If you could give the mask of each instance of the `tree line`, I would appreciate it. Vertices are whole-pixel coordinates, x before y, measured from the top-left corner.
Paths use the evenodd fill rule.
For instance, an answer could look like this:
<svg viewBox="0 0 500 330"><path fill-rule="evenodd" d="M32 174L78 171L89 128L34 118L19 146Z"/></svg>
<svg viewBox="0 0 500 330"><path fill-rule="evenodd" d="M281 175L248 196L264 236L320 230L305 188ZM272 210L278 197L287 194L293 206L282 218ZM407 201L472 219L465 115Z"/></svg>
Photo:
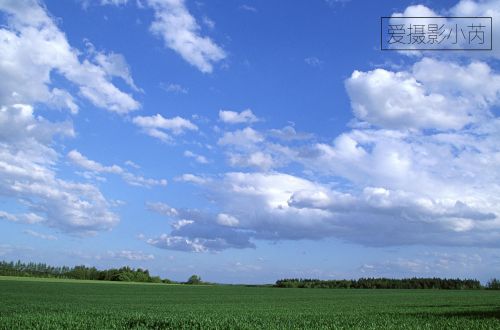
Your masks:
<svg viewBox="0 0 500 330"><path fill-rule="evenodd" d="M202 281L198 275L193 275L185 282L177 282L166 279L162 279L158 276L151 276L147 269L124 267L99 270L94 267L88 267L83 265L71 267L65 266L51 266L44 263L36 263L32 262L24 263L20 261L14 262L0 261L0 276L36 277L87 280L95 280L156 283L199 284L215 284ZM282 288L306 288L373 289L452 289L456 290L471 289L483 289L500 290L500 280L493 278L483 287L479 281L474 279L418 278L414 277L402 279L380 278L365 278L346 280L327 280L294 278L277 280L273 287Z"/></svg>
<svg viewBox="0 0 500 330"><path fill-rule="evenodd" d="M485 288L486 289L500 289L500 281L496 279L489 281L485 287L481 285L480 281L473 279L419 278L412 278L399 279L383 278L364 278L348 280L330 280L308 279L282 279L277 281L274 286L280 288L326 288L371 289L436 289L463 290L467 289L472 290Z"/></svg>
<svg viewBox="0 0 500 330"><path fill-rule="evenodd" d="M72 267L63 266L59 267L55 266L51 266L44 263L24 263L20 261L12 262L0 261L0 276L38 277L45 278L77 279L80 280L100 280L113 281L136 282L163 283L175 283L168 279L162 279L158 276L151 276L148 270L139 268L135 269L127 266L119 268L115 268L99 270L94 267L88 267L83 265Z"/></svg>

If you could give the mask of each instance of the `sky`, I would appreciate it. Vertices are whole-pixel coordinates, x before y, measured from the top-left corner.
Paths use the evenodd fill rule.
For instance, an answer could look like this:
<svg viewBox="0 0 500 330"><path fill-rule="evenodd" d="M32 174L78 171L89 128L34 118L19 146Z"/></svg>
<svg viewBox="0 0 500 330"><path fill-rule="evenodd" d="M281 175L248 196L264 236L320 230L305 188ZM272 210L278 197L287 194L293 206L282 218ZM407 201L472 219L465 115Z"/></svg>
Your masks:
<svg viewBox="0 0 500 330"><path fill-rule="evenodd" d="M271 283L281 278L299 277L330 279L369 277L463 277L486 281L500 272L500 50L498 46L500 6L499 0L423 1L300 0L292 1L236 0L0 0L0 259L44 262L54 265L86 265L101 268L128 266L147 268L154 275L181 281L196 273L208 281L228 283ZM493 16L492 51L381 51L380 46L380 17L413 17L456 16Z"/></svg>

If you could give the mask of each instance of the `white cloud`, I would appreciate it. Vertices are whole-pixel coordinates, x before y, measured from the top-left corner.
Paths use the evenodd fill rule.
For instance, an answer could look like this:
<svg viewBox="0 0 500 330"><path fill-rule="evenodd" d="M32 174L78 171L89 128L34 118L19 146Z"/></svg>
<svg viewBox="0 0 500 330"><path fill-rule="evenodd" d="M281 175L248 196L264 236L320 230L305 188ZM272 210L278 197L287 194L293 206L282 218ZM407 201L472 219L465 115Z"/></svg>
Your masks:
<svg viewBox="0 0 500 330"><path fill-rule="evenodd" d="M161 114L157 114L153 116L138 116L133 118L132 122L143 129L143 132L151 136L159 139L165 142L172 140L170 136L162 130L166 130L176 135L183 134L186 130L197 131L198 127L190 121L181 117L177 116L173 118L164 118Z"/></svg>
<svg viewBox="0 0 500 330"><path fill-rule="evenodd" d="M120 250L122 251L108 251L107 254L108 257L120 259L124 259L132 261L143 261L154 260L155 258L153 254L148 254L142 252L142 251Z"/></svg>
<svg viewBox="0 0 500 330"><path fill-rule="evenodd" d="M481 0L477 1L471 0L461 0L453 7L439 11L422 5L412 5L406 8L403 12L393 13L392 17L433 17L440 16L445 18L428 20L424 19L419 19L419 24L424 24L432 23L442 25L452 28L456 22L452 17L492 17L492 30L493 40L500 32L500 24L497 23L500 16L500 1L496 0ZM492 47L492 51L482 52L467 52L466 58L478 58L491 57L500 58L500 48L493 42ZM401 51L400 53L412 56L418 56L423 55L418 51ZM462 44L462 48L466 48L470 47L467 40L461 40L457 39L458 45ZM399 19L393 24L412 24L411 20ZM446 54L444 57L454 56L463 57L464 53L458 52L455 54ZM413 48L417 49L419 45L408 45L408 48ZM443 55L437 51L434 56L439 57ZM449 30L444 34L452 32ZM488 36L488 31L485 36Z"/></svg>
<svg viewBox="0 0 500 330"><path fill-rule="evenodd" d="M494 72L486 62L474 61L466 65L461 65L447 61L440 61L428 58L424 58L413 66L413 76L430 90L435 91L449 97L453 96L460 99L467 99L472 109L469 110L474 116L485 115L480 112L488 109L492 106L500 104L500 75ZM474 112L474 108L479 109ZM481 83L487 81L487 84Z"/></svg>
<svg viewBox="0 0 500 330"><path fill-rule="evenodd" d="M179 84L172 83L165 85L166 84L161 84L160 87L166 91L166 92L180 94L187 94L188 92L187 88L186 88Z"/></svg>
<svg viewBox="0 0 500 330"><path fill-rule="evenodd" d="M0 219L4 219L8 221L24 223L31 224L37 223L45 221L45 219L39 215L34 213L14 214L9 213L4 211L0 211Z"/></svg>
<svg viewBox="0 0 500 330"><path fill-rule="evenodd" d="M156 238L151 238L147 240L147 243L151 245L156 247L165 249L192 252L204 252L208 251L207 247L204 245L208 243L207 240L201 239L196 238L192 240L184 237L178 236L171 236L166 234L162 234L162 235Z"/></svg>
<svg viewBox="0 0 500 330"><path fill-rule="evenodd" d="M226 132L218 141L218 145L230 145L242 147L250 147L256 144L264 141L264 137L257 131L247 126L246 128L232 132Z"/></svg>
<svg viewBox="0 0 500 330"><path fill-rule="evenodd" d="M110 211L110 203L94 185L77 183L57 178L54 168L58 160L58 153L51 146L55 136L74 136L72 124L65 122L53 123L33 114L33 108L28 105L17 104L12 106L4 106L0 108L0 194L9 197L27 211L22 215L7 216L11 221L38 222L70 232L81 234L92 234L99 230L108 230L118 223L119 219L117 215Z"/></svg>
<svg viewBox="0 0 500 330"><path fill-rule="evenodd" d="M173 223L172 226L175 229L181 229L183 227L191 224L195 222L191 220L187 220L183 219L181 220L179 220Z"/></svg>
<svg viewBox="0 0 500 330"><path fill-rule="evenodd" d="M286 126L280 129L273 129L269 130L270 137L271 136L277 138L284 141L302 140L306 140L310 139L314 136L313 135L308 133L297 132L293 126Z"/></svg>
<svg viewBox="0 0 500 330"><path fill-rule="evenodd" d="M119 175L123 178L124 181L131 185L138 186L146 187L159 186L167 186L167 179L158 179L160 180L145 178L141 176L135 175L125 170L121 167L117 165L105 166L95 161L89 159L76 150L73 150L68 153L67 157L75 164L87 170L98 173L107 173Z"/></svg>
<svg viewBox="0 0 500 330"><path fill-rule="evenodd" d="M239 9L249 12L256 13L259 11L254 7L246 4L245 4L241 5L240 4Z"/></svg>
<svg viewBox="0 0 500 330"><path fill-rule="evenodd" d="M129 66L126 61L123 55L119 54L113 53L106 54L101 52L95 53L95 61L106 73L110 77L119 77L124 81L132 88L136 91L141 91L141 89L136 86L131 75Z"/></svg>
<svg viewBox="0 0 500 330"><path fill-rule="evenodd" d="M259 120L253 113L250 109L247 109L243 111L238 113L239 112L224 110L220 110L219 113L219 120L225 123L232 124L242 124L240 123L250 124L258 121Z"/></svg>
<svg viewBox="0 0 500 330"><path fill-rule="evenodd" d="M209 163L206 157L205 156L194 153L188 150L187 149L184 153L184 156L190 158L194 159L197 162L201 164L205 164Z"/></svg>
<svg viewBox="0 0 500 330"><path fill-rule="evenodd" d="M126 160L124 164L135 169L140 169L140 166L134 162L130 160Z"/></svg>
<svg viewBox="0 0 500 330"><path fill-rule="evenodd" d="M32 230L25 230L24 233L31 236L42 239L47 240L57 240L57 237L53 235L49 235L40 233Z"/></svg>
<svg viewBox="0 0 500 330"><path fill-rule="evenodd" d="M395 13L391 16L396 17L435 17L439 16L436 12L429 8L423 5L418 4L420 5L412 5L408 7L401 13Z"/></svg>
<svg viewBox="0 0 500 330"><path fill-rule="evenodd" d="M204 178L193 174L187 173L176 178L176 181L179 181L192 183L200 185L202 185L210 181L209 180L209 179Z"/></svg>
<svg viewBox="0 0 500 330"><path fill-rule="evenodd" d="M233 216L223 213L221 213L217 215L217 223L221 225L230 227L234 227L238 226L239 222L239 220Z"/></svg>
<svg viewBox="0 0 500 330"><path fill-rule="evenodd" d="M253 244L248 242L248 237L245 235L238 235L230 227L220 226L222 228L227 228L224 234L220 234L220 228L218 231L216 227L205 227L189 224L174 230L174 234L161 234L159 237L147 239L147 243L153 246L164 249L192 252L201 252L220 251L231 248L255 248ZM189 237L194 236L198 234L209 237L195 237L191 238ZM219 234L225 237L217 237ZM192 229L195 233L191 233Z"/></svg>
<svg viewBox="0 0 500 330"><path fill-rule="evenodd" d="M230 218L219 214L229 215L237 219L238 233L245 232L246 242L250 238L271 240L336 238L371 246L382 246L416 244L468 246L496 246L500 237L499 198L500 186L490 184L499 180L497 170L500 160L496 155L500 153L493 137L463 136L457 133L438 134L431 136L412 136L395 131L356 130L339 136L333 145L316 144L317 152L304 159L316 172L348 179L351 184L346 187L342 185L327 185L284 173L226 173L222 179L203 183L204 193L220 210L217 216L183 211L177 212L176 218L194 220L179 231L165 236L163 240L155 240L154 246L204 252L204 248L196 249L190 245L210 228L210 239L226 239L227 232L220 232L216 225L227 225ZM482 157L480 168L474 166L476 157ZM216 249L229 248L233 245L225 245ZM480 150L469 149L468 145L475 146ZM196 240L200 247L206 244ZM497 121L494 131L500 126ZM460 144L462 149L457 153Z"/></svg>
<svg viewBox="0 0 500 330"><path fill-rule="evenodd" d="M84 156L76 150L73 150L68 153L67 157L74 163L85 169L95 172L111 173L116 174L120 174L124 171L122 168L116 165L108 166L104 166L99 163L89 159Z"/></svg>
<svg viewBox="0 0 500 330"><path fill-rule="evenodd" d="M146 204L146 208L151 211L170 217L177 217L177 216L179 212L174 208L173 208L166 204L160 202L152 203L154 202L149 202Z"/></svg>
<svg viewBox="0 0 500 330"><path fill-rule="evenodd" d="M124 5L128 3L128 0L101 0L101 5L112 5L119 6Z"/></svg>
<svg viewBox="0 0 500 330"><path fill-rule="evenodd" d="M264 170L268 170L276 165L276 164L271 155L263 152L257 151L258 152L253 152L249 154L239 154L229 153L229 163L231 166L242 167L255 167Z"/></svg>
<svg viewBox="0 0 500 330"><path fill-rule="evenodd" d="M79 51L70 46L65 36L37 1L31 0L21 2L8 0L0 3L0 9L7 14L7 26L0 29L0 74L3 78L0 82L0 104L7 105L22 103L44 102L57 108L65 107L74 113L79 109L71 95L65 90L57 88L51 90L48 86L52 83L50 75L56 73L63 76L78 87L80 95L95 105L104 109L123 114L137 109L141 106L133 97L117 88L110 80L109 67L105 68L98 63L92 63L88 59L78 60Z"/></svg>
<svg viewBox="0 0 500 330"><path fill-rule="evenodd" d="M198 252L220 251L231 248L243 249L244 248L255 248L254 244L250 242L250 236L247 231L236 228L238 219L232 215L226 214L216 216L196 210L182 209L173 209L167 205L162 203L147 203L148 209L158 213L177 220L171 224L172 229L169 234L162 234L157 237L147 239L146 242L158 248L183 251Z"/></svg>
<svg viewBox="0 0 500 330"><path fill-rule="evenodd" d="M51 91L50 99L47 100L47 104L48 104L52 107L59 109L67 109L73 114L77 114L79 110L79 106L76 104L75 100L71 94L65 90L62 90L58 88L53 88Z"/></svg>
<svg viewBox="0 0 500 330"><path fill-rule="evenodd" d="M206 16L203 16L203 17L202 21L204 25L208 27L210 29L214 29L215 27L215 22L213 20Z"/></svg>
<svg viewBox="0 0 500 330"><path fill-rule="evenodd" d="M498 103L500 99L500 76L492 72L491 68L487 64L480 62L473 62L466 66L436 60L428 58L424 58L413 66L411 71L392 72L382 69L365 72L355 71L346 82L346 86L354 113L358 119L382 128L401 129L460 129L467 125L491 117L489 107ZM491 81L485 86L479 81Z"/></svg>
<svg viewBox="0 0 500 330"><path fill-rule="evenodd" d="M386 187L399 190L410 190L423 194L452 198L457 200L466 196L483 196L486 191L497 188L488 185L488 181L495 180L496 176L494 169L497 165L496 155L498 151L493 141L497 138L495 132L479 136L481 129L455 133L437 134L428 136L403 134L391 131L356 130L340 135L332 145L316 144L314 148L313 157L304 158L304 164L320 172L342 177L357 185ZM493 131L499 123L495 123Z"/></svg>
<svg viewBox="0 0 500 330"><path fill-rule="evenodd" d="M200 70L205 73L209 73L213 71L213 65L226 57L224 50L209 38L200 35L200 28L195 19L189 12L185 4L184 0L147 0L148 5L153 8L155 13L155 19L150 28L152 33L163 38L165 46L177 52L186 61Z"/></svg>
<svg viewBox="0 0 500 330"><path fill-rule="evenodd" d="M218 141L219 146L229 148L225 152L232 166L252 166L268 172L219 174L199 187L212 205L214 214L189 215L184 210L177 218L194 220L181 231L166 235L189 240L202 237L199 232L209 227L213 230L210 239L226 237L218 228L218 214L228 214L238 219L237 231L245 233L246 239L285 240L333 237L346 241L371 246L423 244L441 246L477 246L497 247L500 236L500 183L500 150L498 145L500 122L492 110L499 105L500 87L499 76L492 67L481 61L462 63L425 58L421 58L406 71L392 72L387 70L359 72L346 83L357 119L365 120L334 139L332 143L318 142L295 138L298 133L294 129L272 130L265 134L250 128L225 133ZM293 168L295 175L270 171L280 165L284 171ZM279 142L270 142L267 138L278 138ZM301 172L311 179L301 178Z"/></svg>

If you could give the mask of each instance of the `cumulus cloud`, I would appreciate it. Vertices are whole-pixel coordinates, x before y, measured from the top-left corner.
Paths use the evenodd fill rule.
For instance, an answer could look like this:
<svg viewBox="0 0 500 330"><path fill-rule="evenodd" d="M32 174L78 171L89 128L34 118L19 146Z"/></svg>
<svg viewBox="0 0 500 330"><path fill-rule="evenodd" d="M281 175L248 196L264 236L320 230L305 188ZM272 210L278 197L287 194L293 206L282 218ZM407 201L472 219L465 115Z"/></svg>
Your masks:
<svg viewBox="0 0 500 330"><path fill-rule="evenodd" d="M246 248L254 248L255 246L250 240L250 236L248 232L237 228L238 222L236 218L227 214L216 216L196 210L174 209L163 203L150 203L148 209L159 213L175 220L171 225L172 230L167 235L166 233L146 240L147 243L158 248L192 252L210 252L219 251L231 248L241 249Z"/></svg>
<svg viewBox="0 0 500 330"><path fill-rule="evenodd" d="M154 9L155 15L155 19L151 25L150 29L153 34L162 38L166 46L176 52L186 61L200 70L205 73L211 73L213 70L213 65L226 57L225 51L208 37L200 35L200 27L193 16L191 15L186 6L184 0L147 0L148 5Z"/></svg>
<svg viewBox="0 0 500 330"><path fill-rule="evenodd" d="M229 145L243 147L250 147L256 144L264 141L263 135L257 131L247 126L246 128L232 132L225 132L223 136L218 140L218 145Z"/></svg>
<svg viewBox="0 0 500 330"><path fill-rule="evenodd" d="M258 121L259 120L253 113L250 109L246 109L246 110L239 112L239 113L234 111L224 110L220 110L219 113L219 120L225 123L232 124L242 124L240 123L250 124Z"/></svg>
<svg viewBox="0 0 500 330"><path fill-rule="evenodd" d="M397 129L460 129L469 124L476 123L492 116L488 108L499 103L500 97L500 76L494 73L486 63L480 62L473 62L466 66L427 58L423 58L413 66L411 71L394 72L381 69L365 72L355 71L346 82L346 86L354 113L357 119L382 128ZM491 81L485 86L480 81Z"/></svg>
<svg viewBox="0 0 500 330"><path fill-rule="evenodd" d="M190 158L194 159L197 162L201 164L205 164L209 163L209 162L205 156L197 154L188 150L187 150L184 152L184 156Z"/></svg>
<svg viewBox="0 0 500 330"><path fill-rule="evenodd" d="M199 182L199 188L211 203L214 214L203 213L196 216L178 215L179 219L188 219L193 222L183 224L184 234L165 234L162 247L175 246L182 241L186 250L198 250L191 245L198 236L192 234L209 223L244 232L249 240L281 240L334 238L370 246L423 244L447 246L478 246L497 247L500 236L500 178L498 170L500 163L499 135L500 121L495 114L500 94L499 74L487 63L476 60L461 62L423 57L405 71L396 72L381 69L365 72L356 72L345 82L357 122L330 142L311 141L308 134L299 135L292 126L263 132L249 127L224 133L218 142L228 157L229 165L256 168L258 172L233 172L212 176L209 182ZM233 216L235 227L227 226ZM221 238L214 234L209 239ZM294 169L294 174L285 173Z"/></svg>
<svg viewBox="0 0 500 330"><path fill-rule="evenodd" d="M203 177L188 173L186 173L176 178L176 181L187 182L201 185L206 183L209 182L209 179Z"/></svg>
<svg viewBox="0 0 500 330"><path fill-rule="evenodd" d="M386 245L414 244L423 242L440 245L480 245L495 246L500 233L490 229L498 227L497 215L499 211L495 205L494 198L485 203L481 203L477 191L475 196L464 195L444 195L417 192L409 190L390 190L385 188L368 186L359 191L345 191L331 188L323 184L282 173L236 173L227 173L223 180L210 185L210 197L223 209L223 213L238 215L238 227L250 231L253 238L270 239L315 239L323 237L336 237L371 246ZM250 210L247 205L254 205Z"/></svg>
<svg viewBox="0 0 500 330"><path fill-rule="evenodd" d="M54 166L58 160L58 153L50 146L55 136L74 136L72 124L65 122L53 123L33 114L33 108L28 105L17 104L12 106L4 106L0 108L0 194L18 201L27 212L22 215L1 215L11 221L34 222L42 222L47 225L68 232L72 232L80 234L92 234L99 230L108 230L118 223L119 217L110 210L110 203L95 186L89 184L77 183L60 179L55 175Z"/></svg>
<svg viewBox="0 0 500 330"><path fill-rule="evenodd" d="M125 59L120 55L91 52L86 54L72 47L65 36L45 9L36 0L18 1L7 1L0 2L0 9L5 15L5 25L0 28L0 123L0 194L19 206L19 213L13 214L2 211L1 217L10 221L29 223L40 223L71 233L82 235L93 234L101 230L111 230L120 219L111 209L114 203L106 199L98 188L92 184L75 182L59 178L56 171L59 161L59 154L55 146L56 139L76 136L70 121L52 122L35 113L34 104L42 104L50 108L67 109L74 114L78 112L82 98L99 107L122 114L138 109L141 105L130 95L120 90L111 81L113 77L119 77L134 87ZM61 75L78 90L78 97L56 84L53 75ZM86 166L106 168L98 163L87 160ZM36 232L30 231L31 236Z"/></svg>
<svg viewBox="0 0 500 330"><path fill-rule="evenodd" d="M111 81L111 76L116 75L117 71L111 64L117 61L107 56L102 55L102 64L94 63L87 59L80 60L78 51L70 46L65 36L37 1L31 0L22 2L9 0L1 2L0 9L7 15L7 26L0 28L0 74L3 78L0 83L0 104L9 105L20 103L28 103L41 102L67 108L74 112L78 111L78 106L68 91L57 88L50 90L51 74L58 73L77 86L81 96L96 106L104 109L122 114L138 109L140 105L133 97L117 88ZM120 75L127 81L131 76ZM122 65L124 60L120 57Z"/></svg>
<svg viewBox="0 0 500 330"><path fill-rule="evenodd" d="M121 176L124 181L130 185L146 187L161 186L167 186L167 179L155 179L145 178L141 176L135 175L125 170L121 167L117 165L105 166L95 161L89 159L76 150L71 150L67 155L68 159L72 161L75 164L87 170L91 171L95 173L106 173L115 174Z"/></svg>
<svg viewBox="0 0 500 330"><path fill-rule="evenodd" d="M260 147L274 155L278 153L293 163L298 163L316 176L329 177L332 184L319 183L282 173L231 173L208 187L210 199L221 207L221 213L238 214L239 226L251 231L254 238L269 239L287 239L333 237L372 246L419 244L471 246L497 246L496 240L500 237L498 197L500 191L498 171L500 151L497 142L500 122L491 109L498 105L500 83L497 74L486 63L475 61L465 64L423 58L414 65L411 71L400 73L378 72L358 73L362 83L352 83L352 76L346 84L352 101L355 115L371 124L353 129L336 137L332 143L317 143L301 146L271 144L263 137L259 141ZM449 107L441 107L442 98L436 95L443 95L459 103ZM393 81L397 96L391 95L390 90L382 91L386 80ZM240 159L249 159L255 149L243 147ZM413 96L425 103L433 112L421 108L418 102L413 102ZM491 85L480 87L477 81L491 81ZM365 100L359 96L365 92L369 94ZM251 212L246 209L248 205L253 205ZM417 116L414 110L422 110ZM392 117L394 108L399 108Z"/></svg>
<svg viewBox="0 0 500 330"><path fill-rule="evenodd" d="M397 12L392 14L393 19L391 24L404 24L408 26L415 23L415 19L405 19L401 17L419 17L418 24L437 24L445 27L444 35L452 33L452 27L458 22L451 17L492 17L492 36L500 34L500 26L497 22L500 17L500 1L496 0L482 0L478 1L470 0L462 0L452 7L438 11L421 4L408 6L403 12ZM491 57L500 58L500 49L494 42L492 46L492 51L472 53L467 54L467 58L475 57L478 58ZM470 48L469 41L464 38L458 38L455 43L462 48ZM400 53L412 56L414 55L419 56L423 54L420 51L401 51ZM421 45L411 45L405 45L405 48L418 49ZM485 39L490 39L489 31L485 31ZM429 17L438 17L438 16L447 18L433 19L426 19ZM442 56L438 51L434 56L438 57ZM464 54L457 53L459 58ZM451 55L446 53L445 57Z"/></svg>
<svg viewBox="0 0 500 330"><path fill-rule="evenodd" d="M177 116L173 118L164 118L161 114L157 114L153 116L138 116L133 118L132 122L136 125L140 127L144 133L151 136L159 139L164 142L168 142L172 140L171 136L164 131L167 131L175 135L181 134L188 130L193 131L197 131L198 127L190 121L181 117Z"/></svg>
<svg viewBox="0 0 500 330"><path fill-rule="evenodd" d="M233 195L235 199L231 199L231 205L224 206L229 211L214 214L192 210L177 210L173 213L168 206L156 204L154 209L160 213L179 220L172 224L172 229L170 233L148 239L148 243L159 248L197 252L218 251L231 248L244 248L255 247L250 238L271 239L279 239L288 236L279 230L282 229L289 234L289 238L293 237L293 232L297 229L296 220L304 221L302 229L317 226L318 220L306 220L306 212L296 209L289 213L290 208L287 203L291 190L304 187L310 188L314 185L305 180L284 174L269 175L257 174L231 173L226 175L224 180L210 185L211 189L216 195L223 194ZM322 216L323 211L311 211L309 215ZM249 209L247 205L255 205L255 208ZM281 191L279 187L284 187L285 191ZM216 200L221 205L221 199ZM318 237L322 236L317 233Z"/></svg>
<svg viewBox="0 0 500 330"><path fill-rule="evenodd" d="M238 222L236 218L228 214L214 216L215 215L197 210L185 209L175 209L161 202L147 203L147 208L152 211L163 215L176 221L171 224L172 229L169 234L163 234L157 237L147 239L147 243L160 248L185 251L199 252L218 251L230 248L241 248L256 247L250 240L249 233L237 228Z"/></svg>

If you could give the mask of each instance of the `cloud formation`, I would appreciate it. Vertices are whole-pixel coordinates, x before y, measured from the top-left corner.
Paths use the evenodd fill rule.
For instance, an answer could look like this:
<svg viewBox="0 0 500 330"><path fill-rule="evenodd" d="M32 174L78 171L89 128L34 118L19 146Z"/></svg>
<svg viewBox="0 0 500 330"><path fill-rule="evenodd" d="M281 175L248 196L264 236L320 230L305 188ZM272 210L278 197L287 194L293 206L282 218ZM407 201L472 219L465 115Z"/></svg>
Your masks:
<svg viewBox="0 0 500 330"><path fill-rule="evenodd" d="M227 230L245 234L247 241L317 239L331 237L368 246L387 246L421 244L444 246L478 246L497 247L500 236L500 187L499 183L500 151L498 144L500 121L493 110L499 104L500 82L498 73L486 63L476 60L465 63L423 57L407 70L398 72L382 69L364 72L357 71L345 81L356 119L351 129L337 136L331 143L312 140L310 134L298 139L296 131L289 128L263 131L248 127L239 130L222 132L217 144L228 157L229 165L236 168L253 167L257 171L221 173L209 181L203 180L193 181L216 208L208 212L197 212L193 218L188 211L175 217L188 221L178 225L174 237L168 233L152 245L170 248L189 241L191 251L210 251L200 240L199 231L209 225L213 230L210 239L224 238L218 235L218 226L224 225ZM243 246L238 241L235 246L221 245L218 249ZM482 86L481 81L489 81L487 86Z"/></svg>
<svg viewBox="0 0 500 330"><path fill-rule="evenodd" d="M446 8L441 10L435 10L424 5L420 4L408 6L401 12L396 12L390 16L395 17L446 17L444 18L430 20L420 19L418 24L426 24L430 23L442 25L449 28L445 33L452 33L451 29L456 22L452 17L492 17L492 32L493 40L500 32L500 24L498 24L498 17L500 17L500 1L496 0L482 0L478 1L470 0L460 0L457 4L450 8ZM500 48L493 42L492 47L492 51L484 52L469 52L467 55L468 58L483 58L492 57L497 59L500 58ZM400 51L401 54L412 56L422 56L420 51ZM464 48L470 47L467 40L458 37L457 43ZM411 22L401 18L393 22L396 24L405 24L409 26ZM438 57L449 58L451 54L447 54L443 56L437 52L433 56ZM419 45L408 45L407 48L413 48L417 49ZM451 57L461 57L464 55L457 52L457 56L452 55ZM489 31L484 35L489 39Z"/></svg>
<svg viewBox="0 0 500 330"><path fill-rule="evenodd" d="M175 221L171 225L172 230L168 234L164 233L156 237L149 238L145 241L152 246L164 249L192 252L200 252L219 251L231 248L243 249L244 248L254 248L255 246L250 240L250 235L246 231L236 228L232 228L237 224L237 219L227 214L216 216L208 214L195 210L176 209L171 207L166 204L157 202L148 204L148 209L166 216Z"/></svg>
<svg viewBox="0 0 500 330"><path fill-rule="evenodd" d="M159 139L164 142L170 142L173 138L168 134L164 132L167 131L175 135L183 134L186 131L197 131L198 127L187 119L178 116L171 118L164 118L161 114L157 114L153 116L138 116L133 118L132 122L136 125L140 127L144 133L151 136Z"/></svg>
<svg viewBox="0 0 500 330"><path fill-rule="evenodd" d="M226 58L226 54L224 50L208 37L200 35L200 27L194 18L187 9L184 0L147 0L147 4L154 9L155 15L155 19L151 25L150 29L153 34L162 38L166 46L176 52L186 61L197 68L204 73L212 73L214 64Z"/></svg>
<svg viewBox="0 0 500 330"><path fill-rule="evenodd" d="M249 124L254 123L258 121L258 119L249 108L245 110L240 112L239 113L234 111L224 110L220 110L219 113L219 120L225 123L230 124L243 124L241 123Z"/></svg>
<svg viewBox="0 0 500 330"><path fill-rule="evenodd" d="M117 165L105 166L95 161L89 159L76 150L71 150L67 155L68 159L72 161L75 164L85 169L95 173L106 173L115 174L121 176L124 181L129 184L135 186L140 186L149 188L155 186L167 186L167 179L155 179L145 178L141 176L135 175Z"/></svg>
<svg viewBox="0 0 500 330"><path fill-rule="evenodd" d="M50 145L55 136L73 136L74 132L71 124L67 122L56 123L48 122L39 116L35 117L32 106L18 104L11 106L4 106L0 108L0 194L19 201L23 208L27 210L25 214L7 216L8 220L28 222L41 222L64 231L82 234L92 234L99 230L108 230L118 223L118 216L110 210L110 204L96 186L59 179L53 167L58 162L58 153Z"/></svg>
<svg viewBox="0 0 500 330"><path fill-rule="evenodd" d="M184 156L190 158L194 159L197 163L204 164L208 164L209 162L205 156L197 154L189 150L187 150L184 152Z"/></svg>
<svg viewBox="0 0 500 330"><path fill-rule="evenodd" d="M5 24L0 29L0 132L0 194L7 197L10 202L18 207L18 213L0 212L3 219L31 224L40 223L62 231L79 235L87 235L113 228L119 221L119 216L112 211L113 203L107 200L96 186L58 178L59 153L56 148L61 139L74 137L75 133L71 121L49 121L40 114L36 114L35 106L43 105L49 108L66 109L75 115L80 109L83 99L96 106L122 115L138 109L140 105L131 95L124 92L113 84L112 77L119 77L132 87L136 89L123 56L115 53L105 54L91 49L87 54L71 47L65 35L40 3L34 0L20 1L7 0L0 3L0 9L5 16ZM60 75L76 88L78 95L73 95L67 90L57 85L54 75ZM36 231L28 231L31 236Z"/></svg>
<svg viewBox="0 0 500 330"><path fill-rule="evenodd" d="M492 106L498 104L500 99L500 78L485 62L472 62L466 66L450 62L441 61L429 58L424 58L418 62L414 64L411 71L394 72L383 69L378 69L367 72L355 71L346 82L346 86L356 118L378 127L392 129L460 129L469 124L491 117L489 110ZM492 82L485 85L484 81Z"/></svg>
<svg viewBox="0 0 500 330"><path fill-rule="evenodd" d="M107 55L101 54L97 57L96 62L92 62L88 59L79 60L78 56L79 52L70 46L65 36L37 1L33 0L23 1L6 0L0 4L0 8L7 16L8 25L0 29L0 74L3 78L0 83L0 104L7 105L40 102L51 104L63 108L68 108L71 112L76 113L79 107L74 98L68 91L57 88L50 89L51 79L51 74L58 73L77 86L79 91L79 95L96 106L117 113L124 114L139 109L140 105L133 97L117 88L111 81L111 76L118 76L134 86L130 76L123 73L124 59L120 55L114 54Z"/></svg>

